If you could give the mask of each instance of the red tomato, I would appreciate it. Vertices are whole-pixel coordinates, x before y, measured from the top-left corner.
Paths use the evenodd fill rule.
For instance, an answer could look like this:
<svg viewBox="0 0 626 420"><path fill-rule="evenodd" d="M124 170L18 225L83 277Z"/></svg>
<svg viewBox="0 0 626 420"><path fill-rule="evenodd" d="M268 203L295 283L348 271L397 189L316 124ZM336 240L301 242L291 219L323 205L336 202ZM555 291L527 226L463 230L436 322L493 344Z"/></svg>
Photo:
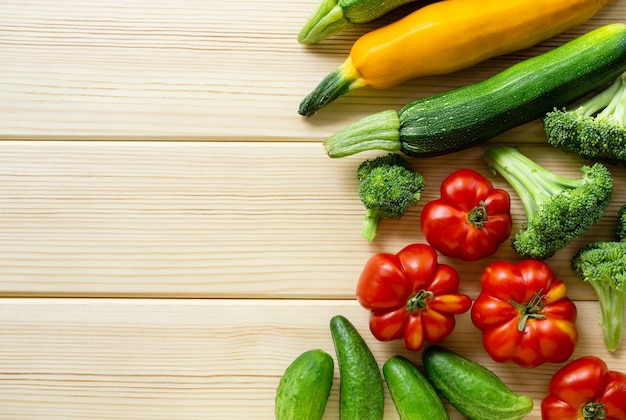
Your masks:
<svg viewBox="0 0 626 420"><path fill-rule="evenodd" d="M626 420L626 375L620 372L610 371L604 361L594 356L585 356L571 362L555 373L548 386L548 393L541 403L542 420Z"/></svg>
<svg viewBox="0 0 626 420"><path fill-rule="evenodd" d="M368 260L358 281L356 293L358 300L363 307L371 311L370 328L374 336L381 341L389 341L402 338L407 349L418 350L422 348L425 342L438 342L447 337L455 327L455 315L467 312L471 306L471 297L458 293L459 277L455 269L448 265L438 263L436 249L424 244L411 244L395 254L377 253Z"/></svg>
<svg viewBox="0 0 626 420"><path fill-rule="evenodd" d="M509 237L512 229L512 221L510 211L510 196L505 190L495 189L489 181L476 171L469 169L460 169L449 175L442 183L440 189L441 197L426 204L421 214L421 229L428 243L444 255L468 261L473 261L486 257L495 253L499 245Z"/></svg>
<svg viewBox="0 0 626 420"><path fill-rule="evenodd" d="M545 362L558 363L566 361L572 354L578 342L578 331L575 323L577 315L576 305L567 297L567 289L564 282L556 278L551 268L543 261L528 259L517 264L501 261L495 262L487 266L483 272L481 282L481 291L472 308L471 314L472 322L483 332L483 343L487 352L495 361L502 362L512 361L524 367L535 367Z"/></svg>

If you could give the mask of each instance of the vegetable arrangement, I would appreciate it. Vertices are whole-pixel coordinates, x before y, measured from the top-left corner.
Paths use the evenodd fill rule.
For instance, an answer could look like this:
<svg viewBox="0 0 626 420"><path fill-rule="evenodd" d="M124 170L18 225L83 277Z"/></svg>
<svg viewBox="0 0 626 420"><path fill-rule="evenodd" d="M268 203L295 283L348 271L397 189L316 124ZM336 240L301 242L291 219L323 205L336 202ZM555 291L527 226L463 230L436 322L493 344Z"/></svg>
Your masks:
<svg viewBox="0 0 626 420"><path fill-rule="evenodd" d="M381 369L366 342L351 322L341 314L331 317L330 328L339 365L340 419L382 419L385 412L385 403L383 378L401 420L447 420L449 416L443 402L446 401L470 420L520 420L532 411L534 404L532 397L514 391L492 371L471 359L438 344L431 345L422 351L422 369L402 355L393 355L386 360ZM595 356L584 356L568 363L552 376L541 404L542 420L620 420L626 417L626 374L610 370L603 360ZM294 360L281 378L276 393L276 419L318 420L323 417L333 380L333 360L329 354L319 348L304 352Z"/></svg>
<svg viewBox="0 0 626 420"><path fill-rule="evenodd" d="M573 178L553 172L524 155L517 147L500 145L486 148L483 158L487 170L504 179L515 195L498 188L476 171L465 168L455 169L440 183L440 197L426 203L420 213L420 231L428 244L412 243L394 253L378 252L367 260L356 285L356 299L369 314L369 332L380 342L400 340L410 356L421 351L421 367L402 355L389 356L380 369L366 342L349 321L339 315L330 322L339 366L341 418L382 418L384 411L384 382L401 419L448 419L445 401L469 419L522 419L533 410L533 399L512 390L489 369L439 344L455 332L457 317L469 311L472 326L482 333L483 348L494 362L515 365L530 370L545 364L568 363L552 375L541 404L541 419L587 420L626 419L626 374L609 370L607 363L596 356L583 356L569 362L578 346L577 307L567 295L567 286L545 261L584 236L603 216L613 197L614 181L609 165L626 163L626 24L615 23L596 28L558 47L518 63L483 81L411 102L400 109L379 112L354 123L323 141L328 157L338 158L376 149L392 153L362 162L357 169L360 199L367 210L361 234L371 242L377 235L381 218L399 219L422 199L426 181L399 152L416 159L437 156L470 148L529 121L542 120L548 144L591 161ZM492 57L533 45L591 18L608 1L550 1L474 2L467 0L447 0L422 7L405 18L369 33L357 40L344 64L325 78L301 103L299 113L308 117L341 96L359 87L387 88L414 77L456 71ZM621 342L626 303L626 204L617 214L616 241L594 241L575 251L570 268L597 293L606 349L614 352ZM300 43L315 43L358 22L348 17L352 7L372 20L407 1L381 2L378 10L367 0L324 1L301 33ZM468 263L491 257L507 240L519 258L516 262L498 259L485 264L480 279L480 293L475 298L460 292L461 280L453 265L439 262L439 254ZM512 236L511 200L519 200L524 210L521 230ZM323 399L326 387L311 391L310 401ZM583 103L568 109L578 99Z"/></svg>
<svg viewBox="0 0 626 420"><path fill-rule="evenodd" d="M301 103L298 112L307 118L339 97L357 88L365 86L381 89L388 88L417 77L447 74L468 67L496 56L509 53L529 47L586 21L597 13L610 0L511 0L504 2L497 0L446 0L430 4L389 25L367 33L355 42L348 57L340 67L326 76L319 84Z"/></svg>
<svg viewBox="0 0 626 420"><path fill-rule="evenodd" d="M529 396L514 392L498 376L481 364L439 345L430 345L422 353L423 370L404 356L394 355L388 358L382 366L382 375L378 363L368 345L353 324L341 314L331 317L330 329L339 366L339 417L343 419L366 420L381 420L385 412L384 383L388 389L397 412L401 420L448 420L449 416L443 402L447 401L469 419L484 420L520 420L533 409L534 402ZM318 420L323 417L332 383L332 360L329 354L318 348L304 352L294 360L281 378L276 393L276 419ZM311 380L316 376L321 379L318 384Z"/></svg>
<svg viewBox="0 0 626 420"><path fill-rule="evenodd" d="M324 141L324 146L329 157L339 158L374 149L402 152L412 157L428 157L446 154L468 148L484 142L506 131L539 118L555 108L563 107L610 82L626 70L626 24L610 24L598 28L545 53L524 60L485 80L411 102L398 110L382 111L364 118L336 133Z"/></svg>

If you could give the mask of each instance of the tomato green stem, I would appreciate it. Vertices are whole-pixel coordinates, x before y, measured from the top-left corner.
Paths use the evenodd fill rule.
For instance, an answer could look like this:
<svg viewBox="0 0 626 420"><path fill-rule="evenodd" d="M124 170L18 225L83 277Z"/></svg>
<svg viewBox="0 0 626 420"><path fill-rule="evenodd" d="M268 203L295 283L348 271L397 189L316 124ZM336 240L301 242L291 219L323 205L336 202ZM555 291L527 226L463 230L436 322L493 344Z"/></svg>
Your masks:
<svg viewBox="0 0 626 420"><path fill-rule="evenodd" d="M485 202L481 200L478 206L474 207L467 215L467 221L473 226L477 228L482 228L487 221L488 216L487 209Z"/></svg>
<svg viewBox="0 0 626 420"><path fill-rule="evenodd" d="M525 328L527 322L529 318L538 319L542 319L546 318L546 315L541 313L545 305L543 299L542 290L540 290L532 297L527 305L523 305L517 302L509 301L509 303L518 309L522 314L518 324L518 331L523 332Z"/></svg>
<svg viewBox="0 0 626 420"><path fill-rule="evenodd" d="M583 418L585 420L601 420L607 418L607 414L602 403L589 402L584 405L582 410Z"/></svg>
<svg viewBox="0 0 626 420"><path fill-rule="evenodd" d="M432 291L424 290L420 290L420 291L411 296L408 300L406 306L407 312L411 313L425 308L430 300L433 298L434 294Z"/></svg>

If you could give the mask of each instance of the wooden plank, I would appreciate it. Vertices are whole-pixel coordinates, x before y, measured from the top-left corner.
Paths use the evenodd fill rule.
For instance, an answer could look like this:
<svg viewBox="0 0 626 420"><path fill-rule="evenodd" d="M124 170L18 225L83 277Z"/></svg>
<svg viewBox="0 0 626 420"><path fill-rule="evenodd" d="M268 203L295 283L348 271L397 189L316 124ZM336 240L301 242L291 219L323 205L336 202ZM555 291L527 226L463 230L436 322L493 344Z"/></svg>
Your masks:
<svg viewBox="0 0 626 420"><path fill-rule="evenodd" d="M625 20L626 4L617 1L607 6L588 22L533 48L486 62L455 74L412 81L398 87L382 91L365 88L346 96L310 120L304 120L297 113L298 104L325 75L342 63L354 41L365 32L399 17L394 13L375 23L358 27L313 47L297 44L296 35L317 4L317 0L301 0L285 2L248 0L232 2L186 0L80 1L10 0L1 2L2 27L0 33L0 139L111 139L260 140L319 140L370 113L387 109L396 109L414 99L480 80L522 59L546 50L602 24ZM534 123L524 135L542 139L540 127Z"/></svg>
<svg viewBox="0 0 626 420"><path fill-rule="evenodd" d="M480 147L441 158L411 160L427 181L422 200L400 220L383 220L377 239L371 244L359 236L364 210L357 194L356 168L369 154L334 160L327 157L318 143L259 143L25 142L5 142L0 150L0 282L0 296L144 296L183 297L315 297L352 299L356 280L365 262L374 252L395 252L411 242L424 242L418 223L422 205L437 197L440 181L455 168L472 167L489 176ZM596 298L590 287L574 279L568 263L573 252L589 240L612 238L617 207L626 201L624 168L612 168L616 181L616 193L605 218L586 235L549 261L560 276L569 282L572 295L579 300ZM580 176L582 161L545 146L521 149L551 169L569 176ZM495 259L517 259L507 242L494 257L473 264L441 258L461 271L464 289L473 296L479 288L478 278L485 265ZM525 219L519 199L502 178L492 178L497 187L510 189L512 197L516 232Z"/></svg>
<svg viewBox="0 0 626 420"><path fill-rule="evenodd" d="M327 321L337 312L348 316L366 336L379 362L396 353L418 360L419 354L407 354L398 343L377 343L367 334L367 314L354 300L354 285L365 260L375 252L394 252L410 242L418 242L420 206L436 196L438 183L455 167L474 167L486 174L481 147L446 157L412 161L428 181L422 202L400 221L384 221L377 241L370 245L359 236L363 209L356 196L355 167L371 153L339 160L327 159L318 141L355 120L382 109L396 108L413 99L483 79L517 61L553 47L596 26L624 19L626 4L615 1L589 22L528 50L495 59L456 74L413 81L386 91L364 89L343 98L310 121L296 115L297 104L323 76L340 64L356 37L386 20L352 30L318 46L306 47L295 42L295 35L317 2L313 0L287 2L164 0L50 2L43 0L1 2L0 53L0 286L0 390L0 419L70 419L273 418L273 392L284 369L300 352L316 347L333 352ZM594 292L573 278L568 261L575 249L590 240L611 238L615 209L625 201L623 168L612 168L616 177L616 195L607 215L591 232L550 261L578 304L581 342L574 357L595 353L615 369L626 371L622 350L610 355L603 347ZM533 395L537 406L557 365L528 370L489 361L466 313L446 344L493 368L513 389ZM507 133L494 141L520 143L531 156L555 170L575 176L582 161L547 148L538 121ZM462 272L462 291L476 297L480 271L496 258L516 259L506 245L497 255L480 263L463 264L443 258ZM338 374L325 418L338 418ZM517 229L522 223L520 202L513 200ZM386 419L397 419L388 395ZM164 140L159 142L81 140ZM536 407L530 419L540 418ZM462 418L450 408L453 420Z"/></svg>
<svg viewBox="0 0 626 420"><path fill-rule="evenodd" d="M1 299L0 304L0 418L15 419L59 418L68 419L183 419L273 418L273 401L276 385L286 366L300 353L312 348L321 348L336 357L327 324L333 315L342 314L352 321L370 345L380 365L390 356L400 353L420 365L421 352L407 353L399 342L381 343L372 338L367 326L367 314L355 301L295 300L254 300L64 299ZM528 419L540 419L538 408L551 375L562 365L543 365L534 369L524 369L511 364L498 364L490 360L483 350L479 335L466 314L458 318L458 327L443 344L489 367L517 392L527 393L535 399L535 409ZM581 339L573 358L593 354L604 359L612 369L626 371L626 361L621 350L611 355L603 347L595 302L579 302L579 310L586 315L578 320ZM324 419L338 419L338 372L336 367L333 389ZM385 419L398 419L388 393ZM450 408L452 420L462 418Z"/></svg>

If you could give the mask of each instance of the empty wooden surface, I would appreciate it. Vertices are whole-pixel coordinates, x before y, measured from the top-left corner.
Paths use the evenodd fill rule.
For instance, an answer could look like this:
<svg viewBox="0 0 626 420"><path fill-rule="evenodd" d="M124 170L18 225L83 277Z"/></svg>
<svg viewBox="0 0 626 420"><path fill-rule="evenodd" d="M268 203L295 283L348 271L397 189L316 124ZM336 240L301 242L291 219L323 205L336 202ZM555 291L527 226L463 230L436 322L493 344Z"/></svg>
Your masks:
<svg viewBox="0 0 626 420"><path fill-rule="evenodd" d="M546 50L602 24L625 20L626 8L622 0L615 1L587 23L532 48L492 60L452 75L415 80L386 91L363 89L348 95L307 121L296 114L298 103L322 77L342 62L353 41L364 32L399 16L399 12L311 47L297 44L295 35L316 5L316 0L219 2L215 0L91 1L0 1L0 348L0 419L272 419L275 388L286 366L305 349L322 348L334 355L328 324L334 314L344 314L360 329L381 364L393 354L404 354L419 364L420 353L409 353L398 343L378 343L367 330L367 312L355 301L354 288L363 264L374 252L393 252L410 243L424 241L419 229L419 212L426 202L438 196L438 185L454 168L471 167L489 176L481 154L490 143L514 144L548 168L575 177L584 161L546 146L538 121L506 133L487 144L448 156L410 161L427 179L422 201L398 221L384 220L374 244L359 236L364 210L356 193L355 168L373 152L336 160L326 157L320 142L331 133L372 112L396 108L413 99L477 81L524 58ZM626 202L626 169L611 166L616 182L615 195L603 218L590 232L548 261L566 284L579 309L580 343L573 358L589 354L601 356L613 369L626 371L624 349L611 354L605 350L598 324L599 308L593 289L574 278L568 263L574 251L591 240L611 239L617 207ZM535 398L535 409L527 418L540 419L538 407L550 378L561 364L529 369L492 362L482 348L479 333L465 314L444 344L490 367L514 389ZM494 256L474 264L441 258L460 270L463 291L476 298L482 269L496 259L519 260L507 243ZM324 418L338 419L338 371ZM524 218L522 206L513 192L514 231L520 228ZM387 394L386 419L399 418ZM492 178L496 187L509 188L501 178ZM452 419L463 418L449 406Z"/></svg>

